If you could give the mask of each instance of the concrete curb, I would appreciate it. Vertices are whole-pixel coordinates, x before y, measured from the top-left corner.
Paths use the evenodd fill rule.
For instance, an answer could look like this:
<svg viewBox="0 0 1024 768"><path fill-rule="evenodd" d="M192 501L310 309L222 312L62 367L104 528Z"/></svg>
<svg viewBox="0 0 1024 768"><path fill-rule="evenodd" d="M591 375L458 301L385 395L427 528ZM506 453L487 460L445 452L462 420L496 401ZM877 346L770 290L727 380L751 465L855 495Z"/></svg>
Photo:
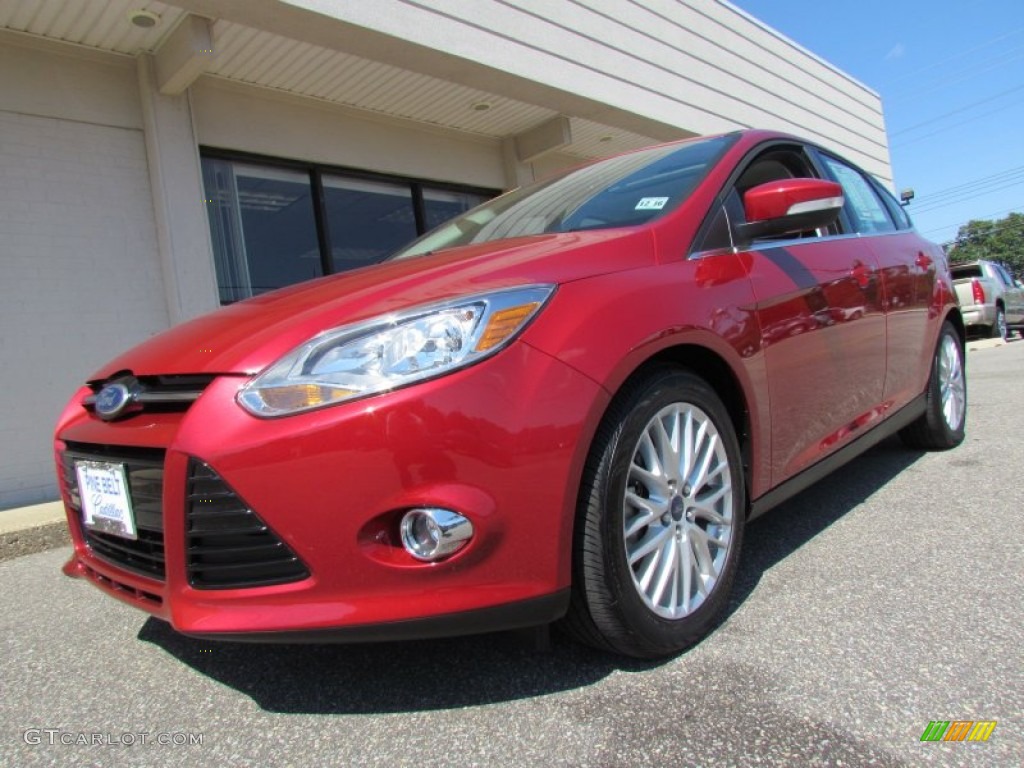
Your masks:
<svg viewBox="0 0 1024 768"><path fill-rule="evenodd" d="M64 521L0 534L0 561L3 561L63 546L70 546L71 542L66 523Z"/></svg>
<svg viewBox="0 0 1024 768"><path fill-rule="evenodd" d="M0 512L0 561L70 544L63 502L56 501Z"/></svg>
<svg viewBox="0 0 1024 768"><path fill-rule="evenodd" d="M968 351L974 351L982 349L987 349L999 347L1007 345L1009 342L1003 339L997 338L989 338L985 339L971 340L967 342L966 347Z"/></svg>

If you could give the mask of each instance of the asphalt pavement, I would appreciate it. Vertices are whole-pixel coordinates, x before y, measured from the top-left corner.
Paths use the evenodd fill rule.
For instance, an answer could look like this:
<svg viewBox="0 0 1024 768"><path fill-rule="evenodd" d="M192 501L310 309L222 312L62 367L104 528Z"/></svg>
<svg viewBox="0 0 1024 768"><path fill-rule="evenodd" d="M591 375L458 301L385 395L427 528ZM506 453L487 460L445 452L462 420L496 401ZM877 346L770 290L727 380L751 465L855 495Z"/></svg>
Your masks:
<svg viewBox="0 0 1024 768"><path fill-rule="evenodd" d="M164 624L59 573L69 551L65 546L0 562L0 633L5 651L0 659L0 766L94 765L113 766L593 766L1024 766L1024 569L1020 564L1024 531L1024 406L1024 341L973 349L968 355L968 436L961 448L927 455L888 441L750 526L731 613L722 627L694 649L662 663L625 662L555 637L549 651L538 651L520 636L506 634L430 642L352 646L266 646L202 642L177 635ZM921 742L931 721L996 721L987 742Z"/></svg>

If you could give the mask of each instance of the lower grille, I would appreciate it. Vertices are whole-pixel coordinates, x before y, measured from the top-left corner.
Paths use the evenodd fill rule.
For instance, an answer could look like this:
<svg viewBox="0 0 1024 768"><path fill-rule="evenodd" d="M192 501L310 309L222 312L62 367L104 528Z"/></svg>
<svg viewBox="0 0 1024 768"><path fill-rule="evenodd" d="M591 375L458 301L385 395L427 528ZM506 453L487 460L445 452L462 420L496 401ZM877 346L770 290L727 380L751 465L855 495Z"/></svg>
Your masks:
<svg viewBox="0 0 1024 768"><path fill-rule="evenodd" d="M67 443L67 449L62 455L62 472L70 506L79 513L79 528L85 541L96 556L114 565L150 578L165 580L165 565L162 503L164 451L156 449L144 449L75 443ZM77 460L110 462L124 465L138 537L134 540L87 528L82 521L82 507L75 466Z"/></svg>
<svg viewBox="0 0 1024 768"><path fill-rule="evenodd" d="M306 566L298 557L208 465L193 459L190 463L186 502L186 547L187 569L190 583L194 588L220 589L265 586L292 582L307 578L310 574Z"/></svg>

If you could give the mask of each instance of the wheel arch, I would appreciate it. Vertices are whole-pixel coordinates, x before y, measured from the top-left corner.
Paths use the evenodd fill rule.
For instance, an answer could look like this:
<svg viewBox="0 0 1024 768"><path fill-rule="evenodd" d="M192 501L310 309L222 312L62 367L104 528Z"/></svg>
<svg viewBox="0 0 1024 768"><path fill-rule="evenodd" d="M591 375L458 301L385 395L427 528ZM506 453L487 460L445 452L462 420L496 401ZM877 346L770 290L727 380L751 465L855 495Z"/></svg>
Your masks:
<svg viewBox="0 0 1024 768"><path fill-rule="evenodd" d="M967 332L965 324L960 311L958 308L951 308L944 319L951 323L957 332L962 346L966 343Z"/></svg>
<svg viewBox="0 0 1024 768"><path fill-rule="evenodd" d="M754 459L756 451L752 409L746 388L740 375L724 356L707 346L691 341L684 341L653 352L637 364L622 379L614 390L598 422L599 426L604 423L617 400L638 380L650 374L659 368L671 367L690 370L708 383L722 401L728 413L740 446L746 492L746 513L749 514L750 502L754 489L752 485ZM588 458L593 448L595 431L585 452Z"/></svg>

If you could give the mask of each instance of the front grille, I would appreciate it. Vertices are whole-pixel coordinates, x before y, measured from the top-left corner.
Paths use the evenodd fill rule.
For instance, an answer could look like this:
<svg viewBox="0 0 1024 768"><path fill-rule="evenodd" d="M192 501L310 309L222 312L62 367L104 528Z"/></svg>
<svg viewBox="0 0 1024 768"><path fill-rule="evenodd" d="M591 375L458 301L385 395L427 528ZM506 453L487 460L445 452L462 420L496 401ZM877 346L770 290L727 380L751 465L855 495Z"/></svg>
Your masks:
<svg viewBox="0 0 1024 768"><path fill-rule="evenodd" d="M142 376L136 377L127 372L123 372L105 380L88 382L93 394L86 396L82 402L83 407L90 412L96 412L96 397L106 385L112 383L120 383L125 385L129 393L129 403L118 416L109 418L122 418L141 412L185 412L194 403L214 379L214 375L176 375Z"/></svg>
<svg viewBox="0 0 1024 768"><path fill-rule="evenodd" d="M165 565L162 502L164 451L156 449L116 447L68 442L62 457L62 470L70 504L79 514L79 528L85 541L96 556L114 565L150 578L165 580ZM82 519L82 507L75 467L76 460L102 461L122 464L125 469L138 538L133 540L87 528Z"/></svg>
<svg viewBox="0 0 1024 768"><path fill-rule="evenodd" d="M188 578L193 587L211 589L241 588L279 584L301 580L310 576L307 567L298 557L221 478L210 466L193 459L190 463L186 502L186 551Z"/></svg>

